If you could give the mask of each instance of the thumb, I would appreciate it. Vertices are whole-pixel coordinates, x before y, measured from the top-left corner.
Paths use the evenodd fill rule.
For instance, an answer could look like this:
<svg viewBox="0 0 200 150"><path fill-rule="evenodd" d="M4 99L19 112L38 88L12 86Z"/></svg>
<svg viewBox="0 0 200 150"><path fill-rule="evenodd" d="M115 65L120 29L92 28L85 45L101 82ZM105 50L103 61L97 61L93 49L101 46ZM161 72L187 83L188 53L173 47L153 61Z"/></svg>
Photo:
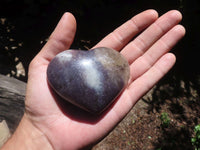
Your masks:
<svg viewBox="0 0 200 150"><path fill-rule="evenodd" d="M76 21L74 17L71 13L68 12L64 14L57 25L55 29L51 35L48 41L39 53L38 55L39 57L44 59L48 61L49 61L53 58L60 52L64 50L69 49L74 39L75 34L76 30Z"/></svg>

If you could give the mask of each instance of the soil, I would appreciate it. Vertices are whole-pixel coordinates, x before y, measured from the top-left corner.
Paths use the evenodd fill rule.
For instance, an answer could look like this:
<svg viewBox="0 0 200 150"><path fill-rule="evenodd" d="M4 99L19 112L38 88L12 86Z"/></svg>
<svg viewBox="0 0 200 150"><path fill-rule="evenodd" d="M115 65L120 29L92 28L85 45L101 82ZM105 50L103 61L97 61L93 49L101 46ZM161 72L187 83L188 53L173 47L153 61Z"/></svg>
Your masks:
<svg viewBox="0 0 200 150"><path fill-rule="evenodd" d="M184 150L190 150L194 149L190 139L194 136L194 131L193 133L194 126L200 123L200 117L199 119L200 109L200 105L199 96L196 90L192 89L192 87L190 84L190 94L184 89L186 88L182 86L186 83L182 82L180 89L182 93L181 96L176 97L172 95L170 96L170 91L174 91L174 87L167 84L157 87L156 86L145 96L141 99L124 119L109 135L93 148L93 150L108 150L112 149L117 150L128 150L132 149L137 150ZM164 124L164 120L160 119L163 113L167 114L170 122L166 125ZM165 95L168 93L166 98L158 97L161 95Z"/></svg>

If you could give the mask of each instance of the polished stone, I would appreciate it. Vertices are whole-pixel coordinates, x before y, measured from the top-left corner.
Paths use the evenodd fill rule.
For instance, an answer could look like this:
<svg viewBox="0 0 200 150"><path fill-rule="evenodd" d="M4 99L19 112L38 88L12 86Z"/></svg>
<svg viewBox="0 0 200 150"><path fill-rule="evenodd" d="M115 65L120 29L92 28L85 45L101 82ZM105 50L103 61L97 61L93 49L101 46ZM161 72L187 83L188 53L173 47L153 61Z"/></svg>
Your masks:
<svg viewBox="0 0 200 150"><path fill-rule="evenodd" d="M91 113L99 114L107 108L116 98L125 87L128 83L130 71L129 70L129 65L125 58L118 52L109 48L101 47L89 51L77 50L67 50L60 53L51 61L48 67L47 71L47 75L48 81L50 85L56 92L56 93L69 102Z"/></svg>

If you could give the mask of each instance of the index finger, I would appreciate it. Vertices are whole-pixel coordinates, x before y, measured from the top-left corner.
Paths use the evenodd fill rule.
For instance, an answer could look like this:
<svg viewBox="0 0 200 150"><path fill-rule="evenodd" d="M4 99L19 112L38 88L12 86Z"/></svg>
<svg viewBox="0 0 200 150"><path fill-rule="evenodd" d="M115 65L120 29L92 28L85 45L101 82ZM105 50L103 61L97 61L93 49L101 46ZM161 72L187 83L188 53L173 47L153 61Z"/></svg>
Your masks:
<svg viewBox="0 0 200 150"><path fill-rule="evenodd" d="M120 50L136 35L151 24L158 18L158 13L154 10L147 10L135 16L126 22L109 34L104 38L95 46L92 48L101 47L108 47L119 51Z"/></svg>

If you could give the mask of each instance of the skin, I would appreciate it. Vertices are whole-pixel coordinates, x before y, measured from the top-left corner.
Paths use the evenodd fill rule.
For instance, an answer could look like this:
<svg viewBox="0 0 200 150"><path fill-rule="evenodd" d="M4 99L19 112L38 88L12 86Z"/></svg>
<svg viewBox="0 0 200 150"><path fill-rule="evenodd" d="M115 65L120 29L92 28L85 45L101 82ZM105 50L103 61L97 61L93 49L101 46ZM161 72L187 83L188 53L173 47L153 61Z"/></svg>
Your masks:
<svg viewBox="0 0 200 150"><path fill-rule="evenodd" d="M178 25L182 18L181 13L175 10L170 11L159 17L155 10L147 10L135 16L116 29L99 42L95 47L109 47L121 52L121 53L128 61L130 65L130 76L129 84L113 105L101 115L95 117L83 112L69 104L62 101L54 94L47 83L46 74L46 70L49 63L58 53L69 48L73 41L76 29L76 21L72 14L68 13L64 14L46 44L42 49L35 57L30 64L29 68L27 89L25 105L25 113L15 133L2 148L2 150L22 149L64 150L88 148L106 136L125 116L132 108L139 99L148 91L171 69L175 62L175 56L168 51L185 35L185 30L183 26ZM132 40L140 31L144 31L133 40Z"/></svg>

